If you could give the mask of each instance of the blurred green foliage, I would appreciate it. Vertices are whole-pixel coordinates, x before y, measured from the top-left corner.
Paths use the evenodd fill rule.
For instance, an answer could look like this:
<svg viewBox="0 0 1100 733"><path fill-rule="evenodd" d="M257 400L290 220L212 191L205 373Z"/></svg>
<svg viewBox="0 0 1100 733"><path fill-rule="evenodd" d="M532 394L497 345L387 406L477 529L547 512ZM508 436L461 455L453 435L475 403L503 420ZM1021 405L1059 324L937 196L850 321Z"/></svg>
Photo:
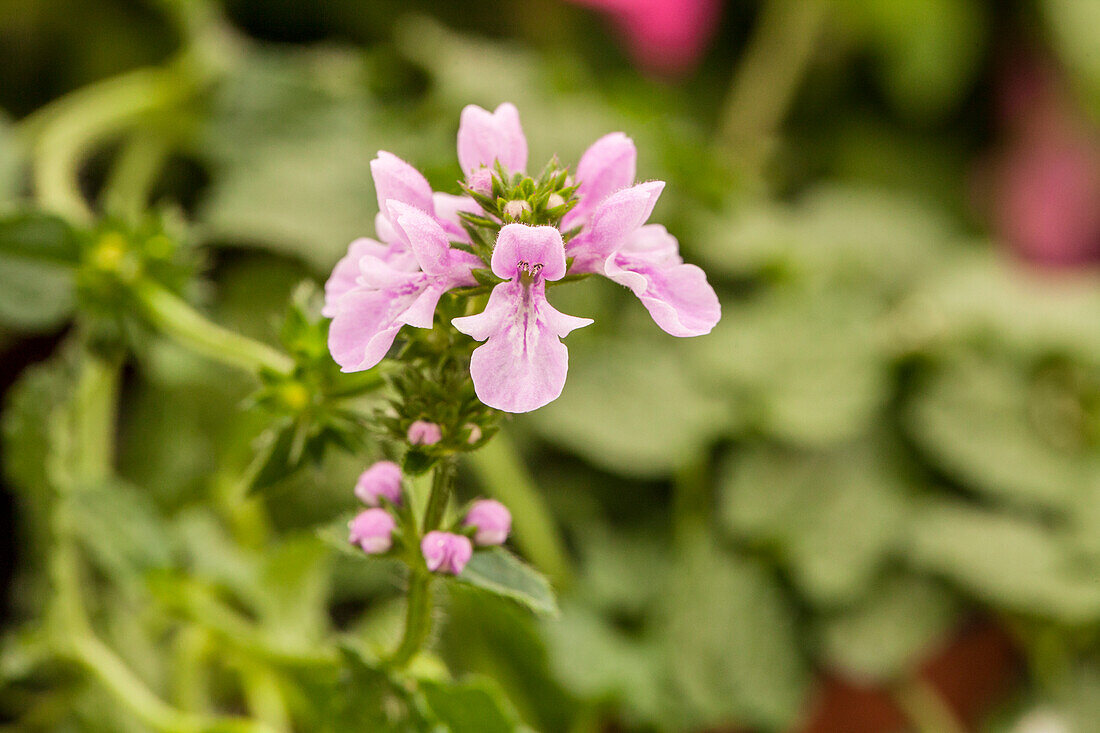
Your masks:
<svg viewBox="0 0 1100 733"><path fill-rule="evenodd" d="M273 345L296 283L322 280L352 238L371 233L377 207L368 163L378 148L406 157L441 190L457 190L453 141L462 104L516 103L536 160L555 153L571 163L595 137L621 128L639 144L639 177L669 181L655 217L680 237L686 258L704 266L723 299L723 320L712 334L686 343L659 333L633 298L606 282L552 289L555 306L597 321L569 338L570 376L561 399L506 426L564 535L573 577L552 591L509 552L478 555L482 567L446 589L447 619L432 651L415 661L416 690L389 675L376 654L399 634L402 578L395 566L333 551L357 474L375 455L326 452L315 465L280 473L252 504L230 502L271 416L242 406L256 382L140 328L128 334L133 357L121 387L117 475L80 483L73 506L94 628L148 689L184 711L248 712L277 730L696 730L728 725L788 731L810 717L817 681L826 673L892 690L974 617L997 620L1027 658L1027 679L990 726L1038 704L1089 722L1100 695L1100 584L1100 283L1094 271L1046 273L1023 266L967 214L961 183L992 122L984 92L1005 26L1033 32L1062 63L1085 108L1097 111L1097 9L1085 0L1036 0L1014 10L975 0L835 2L784 129L770 131L771 154L762 170L710 136L741 43L717 42L697 76L674 85L640 80L582 10L543 0L520 29L503 2L464 20L447 4L377 4L278 3L261 24L246 3L229 4L245 29L309 43L243 42L223 78L168 119L148 123L175 151L162 169L155 207L185 206L189 234L209 255L209 270L185 289L218 324ZM49 648L50 509L65 462L79 379L75 349L64 346L50 359L27 366L4 399L4 476L18 500L20 570L10 596L12 623L0 657L0 711L21 730L139 731L154 727ZM74 290L68 228L29 211L24 131L6 115L0 121L0 326L16 337L57 331L83 306ZM172 34L119 3L89 0L65 18L55 2L15 24L15 11L0 12L0 40L24 37L26 63L56 70L53 94L168 54ZM20 66L0 99L21 115L43 102ZM109 144L82 171L87 192L96 193L117 150ZM481 470L462 475L463 496L492 489ZM731 9L723 34L744 38L745 12ZM69 56L53 57L57 38L73 39Z"/></svg>

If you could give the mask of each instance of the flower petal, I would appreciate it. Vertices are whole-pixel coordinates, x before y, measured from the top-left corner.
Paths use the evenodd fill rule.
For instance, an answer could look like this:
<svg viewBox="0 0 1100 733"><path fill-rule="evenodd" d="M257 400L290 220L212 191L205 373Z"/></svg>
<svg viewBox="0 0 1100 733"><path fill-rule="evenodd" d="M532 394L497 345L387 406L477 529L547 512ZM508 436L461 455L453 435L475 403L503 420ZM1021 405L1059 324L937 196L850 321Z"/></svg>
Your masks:
<svg viewBox="0 0 1100 733"><path fill-rule="evenodd" d="M467 175L483 166L491 168L498 159L505 169L512 172L524 171L527 160L527 143L521 127L518 110L511 103L503 103L492 113L476 105L466 105L461 114L457 142L459 163Z"/></svg>
<svg viewBox="0 0 1100 733"><path fill-rule="evenodd" d="M393 310L404 310L404 304L398 304L398 308L386 291L357 288L347 293L341 300L330 325L328 341L330 352L344 372L362 371L374 366L385 357L402 325L394 319Z"/></svg>
<svg viewBox="0 0 1100 733"><path fill-rule="evenodd" d="M331 318L335 314L337 301L347 292L356 286L360 271L359 264L361 258L368 255L384 259L389 249L381 243L369 238L360 238L355 240L350 244L346 255L338 261L325 285L325 300L321 315Z"/></svg>
<svg viewBox="0 0 1100 733"><path fill-rule="evenodd" d="M386 212L386 201L396 200L429 213L433 211L432 191L429 182L414 167L392 154L385 151L379 151L378 155L370 164L372 174L375 184L380 211Z"/></svg>
<svg viewBox="0 0 1100 733"><path fill-rule="evenodd" d="M606 261L604 274L611 279L631 289L647 309L658 326L673 336L687 337L708 334L721 318L720 303L703 270L694 265L684 264L678 254L676 240L659 224L640 228L627 244Z"/></svg>
<svg viewBox="0 0 1100 733"><path fill-rule="evenodd" d="M517 276L519 262L525 262L529 265L542 265L538 275L543 279L552 281L561 279L565 275L566 265L564 246L561 234L557 228L549 226L531 226L520 224L507 224L500 230L491 260L492 271L499 277L510 280Z"/></svg>
<svg viewBox="0 0 1100 733"><path fill-rule="evenodd" d="M602 201L593 212L584 230L570 241L567 254L575 258L573 268L574 272L599 272L606 258L625 243L628 237L648 219L665 185L662 181L649 181L615 192Z"/></svg>
<svg viewBox="0 0 1100 733"><path fill-rule="evenodd" d="M478 214L482 213L480 206L470 197L465 195L453 195L436 191L433 195L433 202L436 219L447 231L454 241L469 241L469 237L462 225L462 220L459 216L459 212Z"/></svg>
<svg viewBox="0 0 1100 733"><path fill-rule="evenodd" d="M513 413L527 412L548 404L559 396L564 386L568 365L567 348L558 340L574 329L590 324L592 320L572 317L557 311L546 301L544 284L540 281L526 285L516 280L495 286L484 313L451 321L458 330L486 343L474 350L471 360L471 373L478 398L487 406Z"/></svg>
<svg viewBox="0 0 1100 733"><path fill-rule="evenodd" d="M576 179L579 183L577 194L579 201L576 207L567 214L562 223L562 228L567 230L583 222L599 204L609 195L632 184L636 173L637 152L633 140L621 132L615 132L604 136L593 143L581 157L576 170Z"/></svg>

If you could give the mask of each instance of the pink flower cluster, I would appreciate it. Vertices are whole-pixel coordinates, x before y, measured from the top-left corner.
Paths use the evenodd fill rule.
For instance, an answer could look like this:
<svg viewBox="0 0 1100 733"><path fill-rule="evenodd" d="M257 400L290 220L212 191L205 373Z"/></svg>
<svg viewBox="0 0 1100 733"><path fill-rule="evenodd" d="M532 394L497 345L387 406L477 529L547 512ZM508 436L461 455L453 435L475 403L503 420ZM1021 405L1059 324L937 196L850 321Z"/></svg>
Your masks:
<svg viewBox="0 0 1100 733"><path fill-rule="evenodd" d="M491 257L491 271L503 281L493 288L483 313L452 320L455 329L485 343L473 352L471 372L477 397L488 406L515 413L535 410L560 396L567 374L567 351L560 339L593 321L560 313L546 299L546 285L569 274L594 273L626 286L638 297L660 327L676 337L707 334L720 319L720 305L702 270L681 260L677 240L660 225L646 223L665 185L660 180L635 184L636 148L623 133L612 133L596 141L583 155L575 171L577 204L561 221L561 228L502 222ZM379 240L360 239L353 242L327 282L324 314L332 318L329 340L330 351L345 372L370 369L386 355L401 327L432 328L436 304L445 291L477 284L471 271L484 266L480 258L450 243L470 243L459 216L460 211L486 216L472 197L436 193L414 167L383 151L371 164L380 210L375 223ZM463 109L458 136L458 157L470 191L488 191L496 164L510 174L523 174L527 163L527 144L515 106L503 103L493 113L472 105ZM561 233L579 227L580 232L566 243Z"/></svg>

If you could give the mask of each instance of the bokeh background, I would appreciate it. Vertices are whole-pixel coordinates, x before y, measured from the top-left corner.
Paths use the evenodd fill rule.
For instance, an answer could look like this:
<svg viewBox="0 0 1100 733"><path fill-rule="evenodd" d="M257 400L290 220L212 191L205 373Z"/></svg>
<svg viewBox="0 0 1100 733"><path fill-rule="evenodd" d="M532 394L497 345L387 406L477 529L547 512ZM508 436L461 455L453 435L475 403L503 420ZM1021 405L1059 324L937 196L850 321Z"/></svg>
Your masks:
<svg viewBox="0 0 1100 733"><path fill-rule="evenodd" d="M149 204L174 211L204 260L197 302L219 323L272 343L292 290L303 278L322 282L351 239L372 233L376 204L368 161L384 148L422 169L437 189L456 191L455 132L462 105L518 105L536 168L553 154L572 162L599 135L621 129L638 143L640 176L669 182L654 216L680 238L685 258L704 267L723 300L723 320L710 336L680 341L660 332L629 293L604 280L553 289L556 307L597 321L567 339L572 366L563 396L543 411L509 420L503 435L523 463L497 463L497 480L531 480L548 506L567 556L551 568L517 536L516 547L555 579L562 614L541 619L505 602L453 593L436 649L454 675L488 674L522 723L538 731L1001 731L1055 733L1100 729L1100 209L1100 4L1089 0L601 0L458 3L445 0L226 0L223 21L190 27L168 0L4 0L0 5L0 200L11 209L30 196L28 129L54 99L135 68L165 65L196 32L221 65L217 79L170 113L141 117L132 130L168 150ZM151 336L130 360L123 385L117 468L126 485L87 509L87 552L100 566L97 615L104 636L152 689L181 705L194 699L173 671L196 620L150 588L153 571L176 568L243 606L262 596L283 612L253 614L276 634L310 610L311 631L388 639L400 623L400 585L391 568L349 561L308 544L313 529L350 507L350 489L368 457L337 452L261 493L277 533L265 551L238 547L217 521L217 489L247 462L264 417L241 406L253 381ZM65 340L73 306L67 292L0 256L0 378L4 386L3 613L7 631L0 666L0 717L11 731L146 731L96 680L35 650L47 603L35 408L51 384L38 368ZM211 709L240 711L234 666L208 651L200 685ZM93 201L130 140L130 132L87 150L80 182ZM323 730L307 717L309 686L288 673L276 687L298 730ZM484 475L463 472L463 493L481 492Z"/></svg>

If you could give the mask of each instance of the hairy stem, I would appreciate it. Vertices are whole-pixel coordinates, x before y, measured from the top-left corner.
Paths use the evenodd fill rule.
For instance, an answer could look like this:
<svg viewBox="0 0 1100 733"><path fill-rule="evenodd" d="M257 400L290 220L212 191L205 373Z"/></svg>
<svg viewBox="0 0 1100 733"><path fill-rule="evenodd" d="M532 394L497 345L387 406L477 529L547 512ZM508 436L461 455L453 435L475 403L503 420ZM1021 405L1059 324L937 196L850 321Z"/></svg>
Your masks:
<svg viewBox="0 0 1100 733"><path fill-rule="evenodd" d="M515 542L534 565L547 574L559 589L566 587L572 582L572 570L559 532L547 505L519 456L518 451L508 435L502 431L479 450L470 454L471 463L487 492L510 507L513 517Z"/></svg>
<svg viewBox="0 0 1100 733"><path fill-rule="evenodd" d="M420 650L430 635L432 624L432 608L431 587L433 578L424 563L418 544L422 536L439 528L444 518L450 498L453 493L456 468L454 458L440 460L434 469L430 494L425 509L422 524L423 532L417 532L415 525L406 527L405 540L409 554L410 571L404 632L400 643L388 660L391 665L398 668L405 666Z"/></svg>
<svg viewBox="0 0 1100 733"><path fill-rule="evenodd" d="M226 329L207 319L176 295L155 282L143 281L134 286L134 292L150 321L162 332L183 345L207 357L226 364L256 372L268 370L289 376L295 364L290 357L264 344Z"/></svg>

